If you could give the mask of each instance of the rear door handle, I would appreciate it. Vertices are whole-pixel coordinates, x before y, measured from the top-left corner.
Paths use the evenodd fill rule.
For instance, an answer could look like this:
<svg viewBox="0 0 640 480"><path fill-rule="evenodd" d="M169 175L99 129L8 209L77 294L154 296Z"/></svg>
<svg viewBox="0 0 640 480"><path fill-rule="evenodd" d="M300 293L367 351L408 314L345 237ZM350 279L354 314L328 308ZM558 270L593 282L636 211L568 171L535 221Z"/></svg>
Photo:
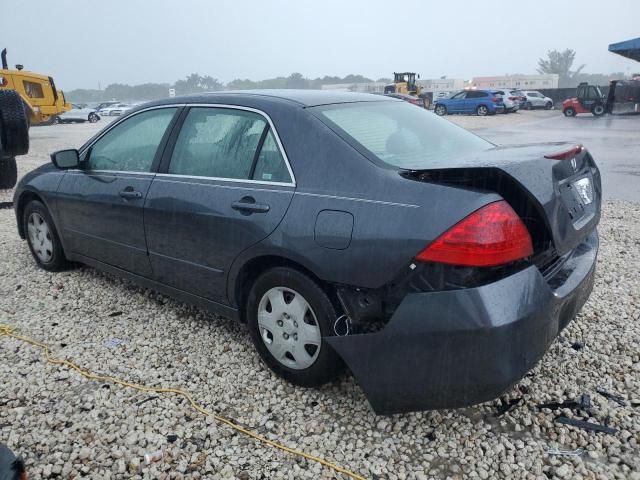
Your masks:
<svg viewBox="0 0 640 480"><path fill-rule="evenodd" d="M119 194L122 198L127 199L138 199L142 198L142 194L141 192L131 189L127 189L120 191Z"/></svg>
<svg viewBox="0 0 640 480"><path fill-rule="evenodd" d="M254 198L250 196L245 196L240 200L232 203L231 205L232 209L236 210L245 215L249 215L253 213L266 213L270 210L270 206L266 204L262 204L256 203Z"/></svg>

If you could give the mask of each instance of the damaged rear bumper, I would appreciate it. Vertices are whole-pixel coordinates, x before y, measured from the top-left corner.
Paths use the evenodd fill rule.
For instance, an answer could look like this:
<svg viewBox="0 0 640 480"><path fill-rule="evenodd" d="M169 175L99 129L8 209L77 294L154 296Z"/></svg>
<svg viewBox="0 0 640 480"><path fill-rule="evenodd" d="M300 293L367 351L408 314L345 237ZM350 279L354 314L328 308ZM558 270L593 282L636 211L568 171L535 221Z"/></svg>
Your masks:
<svg viewBox="0 0 640 480"><path fill-rule="evenodd" d="M379 414L389 414L420 410L462 407L494 399L523 377L540 359L554 339L583 306L592 290L598 246L598 238L596 229L572 253L552 278L545 279L534 265L497 282L469 289L407 294L384 329L376 333L327 338L329 342L342 357L363 389L375 412Z"/></svg>

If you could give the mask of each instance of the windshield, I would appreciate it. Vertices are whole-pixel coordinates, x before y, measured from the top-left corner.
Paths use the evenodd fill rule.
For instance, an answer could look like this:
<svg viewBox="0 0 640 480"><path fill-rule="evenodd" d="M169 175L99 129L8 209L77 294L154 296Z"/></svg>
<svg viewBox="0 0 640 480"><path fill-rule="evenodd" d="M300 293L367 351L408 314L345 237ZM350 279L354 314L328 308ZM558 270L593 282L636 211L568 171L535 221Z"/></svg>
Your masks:
<svg viewBox="0 0 640 480"><path fill-rule="evenodd" d="M491 143L437 116L431 112L407 103L406 102L370 102L330 105L313 108L320 113L320 118L346 140L355 143L386 164L404 169L418 170L441 166L467 154L479 152L494 147Z"/></svg>

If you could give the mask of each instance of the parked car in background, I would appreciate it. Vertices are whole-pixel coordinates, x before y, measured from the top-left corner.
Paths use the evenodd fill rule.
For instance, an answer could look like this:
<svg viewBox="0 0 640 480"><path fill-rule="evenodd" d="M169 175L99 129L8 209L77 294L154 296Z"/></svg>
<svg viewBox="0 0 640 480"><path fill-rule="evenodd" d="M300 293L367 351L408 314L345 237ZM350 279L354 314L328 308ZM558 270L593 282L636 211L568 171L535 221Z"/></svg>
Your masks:
<svg viewBox="0 0 640 480"><path fill-rule="evenodd" d="M504 113L510 113L518 111L520 109L521 97L513 93L516 90L506 89L498 89L494 91L494 92L502 96L504 105L505 105Z"/></svg>
<svg viewBox="0 0 640 480"><path fill-rule="evenodd" d="M131 110L135 107L135 105L127 104L119 104L112 107L111 108L110 112L110 116L119 116L123 115Z"/></svg>
<svg viewBox="0 0 640 480"><path fill-rule="evenodd" d="M427 104L424 98L419 97L405 94L395 93L391 93L389 94L385 94L385 96L396 98L405 101L414 105L419 106L426 109Z"/></svg>
<svg viewBox="0 0 640 480"><path fill-rule="evenodd" d="M131 110L131 105L124 103L116 103L118 104L113 104L104 108L100 109L98 112L99 115L108 116L119 116Z"/></svg>
<svg viewBox="0 0 640 480"><path fill-rule="evenodd" d="M553 108L553 100L550 98L543 95L541 92L527 90L522 92L526 98L524 103L524 108L528 110L536 108L543 108L548 110Z"/></svg>
<svg viewBox="0 0 640 480"><path fill-rule="evenodd" d="M94 123L100 120L100 117L95 109L86 107L78 104L72 104L72 109L57 116L53 123L62 123L87 122Z"/></svg>
<svg viewBox="0 0 640 480"><path fill-rule="evenodd" d="M449 98L441 98L436 100L434 106L435 114L442 115L458 113L475 114L482 116L498 113L503 111L505 107L502 96L497 94L492 90L465 90L458 93Z"/></svg>
<svg viewBox="0 0 640 480"><path fill-rule="evenodd" d="M101 110L118 104L122 102L116 101L106 101L104 102L98 103L94 108L96 109L95 110L99 112Z"/></svg>
<svg viewBox="0 0 640 480"><path fill-rule="evenodd" d="M317 386L337 378L346 363L377 413L460 407L496 398L527 373L586 302L594 283L601 201L600 174L591 154L576 143L497 146L423 109L392 98L365 94L304 90L254 91L250 93L217 93L167 99L147 104L113 122L80 148L53 153L52 162L26 174L15 191L14 204L18 229L38 266L49 271L62 270L69 261L91 265L245 323L259 356L276 374L299 386ZM468 91L475 108L498 109L489 92ZM340 322L352 327L341 337L337 331Z"/></svg>

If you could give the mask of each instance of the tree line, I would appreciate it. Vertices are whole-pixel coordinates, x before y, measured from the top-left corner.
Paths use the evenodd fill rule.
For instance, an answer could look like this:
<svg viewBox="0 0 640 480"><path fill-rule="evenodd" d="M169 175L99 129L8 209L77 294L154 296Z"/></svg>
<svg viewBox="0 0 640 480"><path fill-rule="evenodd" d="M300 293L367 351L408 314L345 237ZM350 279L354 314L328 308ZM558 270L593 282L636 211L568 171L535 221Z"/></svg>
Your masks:
<svg viewBox="0 0 640 480"><path fill-rule="evenodd" d="M326 76L313 79L306 78L300 73L293 73L286 77L279 77L258 81L246 79L236 79L225 84L210 76L193 73L184 78L172 84L166 83L148 83L137 85L130 85L118 83L108 85L105 89L78 89L65 92L66 98L70 101L78 103L97 102L114 99L123 100L151 100L168 97L169 89L175 89L176 95L180 95L222 90L269 89L295 88L300 89L318 89L327 84L342 84L371 83L375 80L360 75L350 74L343 77L335 76ZM388 78L380 78L374 81L390 83L392 80Z"/></svg>

